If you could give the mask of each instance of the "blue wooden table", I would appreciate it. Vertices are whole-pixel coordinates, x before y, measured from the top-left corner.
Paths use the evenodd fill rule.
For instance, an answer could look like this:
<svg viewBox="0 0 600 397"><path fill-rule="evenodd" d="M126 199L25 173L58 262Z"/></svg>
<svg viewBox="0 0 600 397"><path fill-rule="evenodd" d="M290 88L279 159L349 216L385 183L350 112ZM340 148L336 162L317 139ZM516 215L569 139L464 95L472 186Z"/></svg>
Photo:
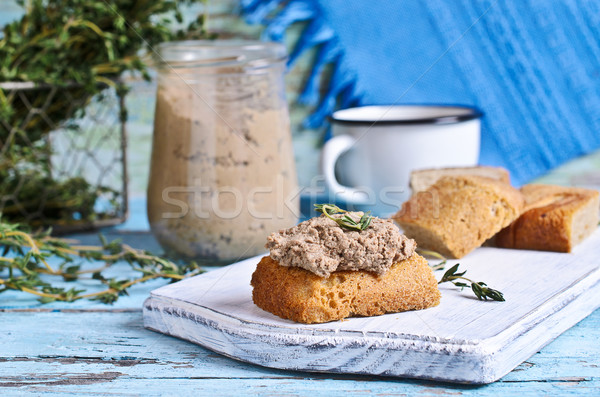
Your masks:
<svg viewBox="0 0 600 397"><path fill-rule="evenodd" d="M14 292L0 293L0 395L43 395L47 394L100 395L257 395L481 395L497 396L501 394L540 395L600 395L600 309L579 323L496 383L484 386L455 385L413 380L379 377L306 373L268 369L240 362L218 355L199 346L144 329L142 322L142 303L152 289L165 283L158 280L132 287L130 295L121 298L112 306L85 301L42 305L26 294ZM108 238L121 238L132 246L160 252L159 246L146 229L143 199L133 200L132 221L122 227L104 231ZM586 166L587 174L578 171L582 167L569 165L558 170L543 181L569 183L569 179L589 175L588 181L600 184L599 153L578 163ZM128 275L128 265L117 264L113 274ZM97 241L95 235L76 236L85 244Z"/></svg>
<svg viewBox="0 0 600 397"><path fill-rule="evenodd" d="M130 296L123 297L113 306L81 301L69 304L59 303L40 305L32 298L20 293L6 293L0 296L0 333L2 340L0 351L0 395L37 394L162 395L206 395L230 395L234 393L265 395L434 395L491 395L520 393L525 395L600 394L600 309L575 326L499 381L490 385L477 387L378 377L302 373L269 369L242 363L218 355L199 346L143 329L141 307L150 290L162 284L158 281L133 287ZM147 232L127 233L114 230L107 234L109 238L121 237L131 245L157 248L155 241ZM127 272L127 265L118 265L116 271ZM86 242L92 242L94 236L82 236Z"/></svg>

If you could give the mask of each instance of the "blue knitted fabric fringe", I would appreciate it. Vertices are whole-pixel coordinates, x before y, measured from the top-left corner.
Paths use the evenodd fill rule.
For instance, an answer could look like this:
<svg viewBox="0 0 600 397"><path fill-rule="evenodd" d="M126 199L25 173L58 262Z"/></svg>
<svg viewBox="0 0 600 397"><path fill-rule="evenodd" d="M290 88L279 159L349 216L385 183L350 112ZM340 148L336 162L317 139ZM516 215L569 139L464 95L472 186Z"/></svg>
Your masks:
<svg viewBox="0 0 600 397"><path fill-rule="evenodd" d="M457 103L477 106L485 112L482 130L481 163L509 168L514 184L520 185L570 159L600 148L600 3L596 0L375 0L241 0L248 21L266 24L265 39L282 40L288 27L295 22L304 20L307 24L290 57L290 66L307 49L318 45L318 52L312 72L300 97L301 102L317 106L305 123L307 127L317 127L337 107L374 104L430 103ZM327 92L320 96L318 89L323 66L330 63L335 67Z"/></svg>

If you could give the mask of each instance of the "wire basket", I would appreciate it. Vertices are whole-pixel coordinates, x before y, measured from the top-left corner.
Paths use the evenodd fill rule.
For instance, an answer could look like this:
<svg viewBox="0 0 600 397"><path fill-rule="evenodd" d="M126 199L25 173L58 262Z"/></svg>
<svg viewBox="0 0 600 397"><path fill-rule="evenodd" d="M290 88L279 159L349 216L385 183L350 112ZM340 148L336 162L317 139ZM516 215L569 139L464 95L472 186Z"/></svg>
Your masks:
<svg viewBox="0 0 600 397"><path fill-rule="evenodd" d="M128 217L126 135L124 94L109 86L102 86L100 93L92 96L84 87L74 84L64 86L38 85L27 82L0 83L0 99L10 112L0 112L0 212L2 220L29 224L33 227L52 227L53 233L61 234L120 224Z"/></svg>

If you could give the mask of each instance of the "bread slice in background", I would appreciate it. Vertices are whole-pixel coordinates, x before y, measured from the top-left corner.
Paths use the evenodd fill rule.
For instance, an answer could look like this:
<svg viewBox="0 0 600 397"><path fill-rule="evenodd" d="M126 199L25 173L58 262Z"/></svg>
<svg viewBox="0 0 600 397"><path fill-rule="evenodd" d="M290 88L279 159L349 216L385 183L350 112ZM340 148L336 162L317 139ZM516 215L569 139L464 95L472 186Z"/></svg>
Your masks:
<svg viewBox="0 0 600 397"><path fill-rule="evenodd" d="M523 210L524 202L521 192L506 183L486 177L461 175L463 176L443 176L431 187L412 196L392 218L400 225L407 237L415 239L419 247L432 250L450 258L461 258L484 243L488 239L513 222Z"/></svg>
<svg viewBox="0 0 600 397"><path fill-rule="evenodd" d="M423 309L438 305L441 297L434 274L425 259L417 254L413 254L410 258L394 264L386 273L380 276L366 271L335 271L327 279L302 268L281 266L269 256L262 258L252 276L251 283L253 287L252 297L255 304L262 309L283 318L302 323L320 323L338 320L353 316L373 316L393 312Z"/></svg>
<svg viewBox="0 0 600 397"><path fill-rule="evenodd" d="M600 206L599 194L596 190L550 185L530 184L522 187L521 191L525 200L525 209L523 214L513 223L498 233L494 240L495 245L499 247L562 252L571 252L574 247L590 235L598 227Z"/></svg>
<svg viewBox="0 0 600 397"><path fill-rule="evenodd" d="M468 175L485 177L503 182L510 185L510 176L509 171L501 167L481 166L474 166L472 167L440 168L423 169L412 171L410 177L410 187L413 195L414 194L420 191L425 191L443 176L455 176Z"/></svg>

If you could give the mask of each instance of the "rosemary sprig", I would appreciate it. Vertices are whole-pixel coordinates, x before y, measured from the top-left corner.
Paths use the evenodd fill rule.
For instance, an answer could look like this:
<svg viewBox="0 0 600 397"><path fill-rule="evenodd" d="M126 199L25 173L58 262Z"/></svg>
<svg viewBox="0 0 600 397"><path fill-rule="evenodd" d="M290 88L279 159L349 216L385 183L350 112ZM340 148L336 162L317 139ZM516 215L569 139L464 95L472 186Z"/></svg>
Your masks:
<svg viewBox="0 0 600 397"><path fill-rule="evenodd" d="M468 278L464 277L466 271L458 272L459 265L458 263L446 271L442 278L438 283L439 284L446 282L451 282L456 286L461 288L461 290L466 287L470 287L479 300L486 300L490 299L496 301L505 301L503 294L499 291L488 287L486 283L482 282L475 282ZM470 285L461 281L454 281L459 279L467 281Z"/></svg>
<svg viewBox="0 0 600 397"><path fill-rule="evenodd" d="M363 214L359 221L356 221L348 215L348 211L342 209L333 204L315 204L315 210L322 213L342 227L352 230L356 230L360 231L365 230L369 226L371 222L373 217L370 215L370 211ZM338 214L340 213L345 215L338 217L333 217L332 214Z"/></svg>
<svg viewBox="0 0 600 397"><path fill-rule="evenodd" d="M128 289L133 285L160 278L177 281L189 276L199 274L203 271L196 263L180 266L170 261L153 255L146 251L135 249L118 241L109 242L101 235L101 246L86 246L76 245L72 240L50 237L50 230L42 233L31 233L25 228L19 225L0 221L0 293L9 290L18 290L38 296L40 302L45 303L56 301L70 302L82 299L96 300L108 304L114 303L119 297L128 293ZM66 281L74 281L79 279L96 280L100 286L106 287L101 291L88 293L83 289L54 286L45 280L52 277L58 277ZM124 261L140 274L138 278L127 279L107 278L103 272L119 261ZM82 269L82 262L103 261L103 266L93 269ZM62 261L57 267L50 266L50 259Z"/></svg>

